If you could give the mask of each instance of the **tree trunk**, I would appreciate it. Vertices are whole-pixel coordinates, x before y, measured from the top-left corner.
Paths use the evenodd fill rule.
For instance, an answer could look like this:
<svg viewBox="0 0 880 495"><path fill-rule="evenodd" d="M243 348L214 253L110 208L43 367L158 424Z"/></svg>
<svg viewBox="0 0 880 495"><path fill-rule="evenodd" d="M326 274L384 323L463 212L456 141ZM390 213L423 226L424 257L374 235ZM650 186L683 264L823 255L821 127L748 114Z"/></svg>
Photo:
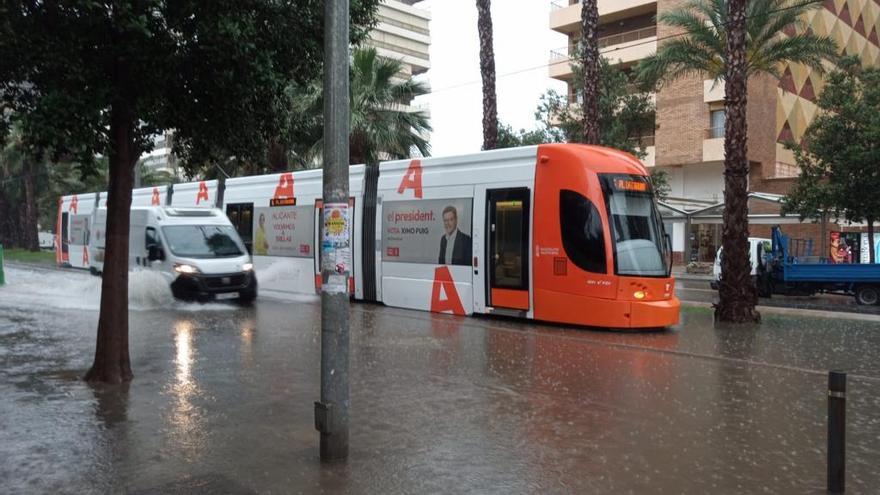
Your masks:
<svg viewBox="0 0 880 495"><path fill-rule="evenodd" d="M493 30L490 7L490 0L475 0L478 12L478 31L480 42L480 66L482 82L483 100L483 149L487 151L498 147L498 129L496 83L493 41Z"/></svg>
<svg viewBox="0 0 880 495"><path fill-rule="evenodd" d="M874 218L867 218L868 230L868 237L869 263L873 264L876 263L876 258L874 235Z"/></svg>
<svg viewBox="0 0 880 495"><path fill-rule="evenodd" d="M599 121L599 56L598 29L599 21L597 0L583 0L581 16L582 30L582 40L581 44L583 71L583 106L584 144L600 144Z"/></svg>
<svg viewBox="0 0 880 495"><path fill-rule="evenodd" d="M22 175L24 199L23 205L24 211L23 218L22 247L30 251L39 251L38 222L38 217L33 165L33 161L27 157L25 157L22 164Z"/></svg>
<svg viewBox="0 0 880 495"><path fill-rule="evenodd" d="M111 141L105 255L96 350L94 362L84 379L92 382L117 383L130 381L133 377L130 364L128 336L128 268L130 212L134 167L137 158L134 139L134 117L128 101L123 97L114 102L110 110L110 133Z"/></svg>
<svg viewBox="0 0 880 495"><path fill-rule="evenodd" d="M286 147L282 144L278 138L273 138L269 143L268 155L267 158L271 172L276 173L285 172L289 170L289 166L287 158L287 152Z"/></svg>
<svg viewBox="0 0 880 495"><path fill-rule="evenodd" d="M745 64L745 49L746 45L745 30L746 0L729 0L729 24L727 42L727 61L725 110L726 108L724 194L725 200L722 238L723 254L722 261L722 278L720 282L719 301L715 308L715 320L737 323L760 322L760 314L756 311L757 293L751 281L748 233L748 181L749 165L747 157L747 76Z"/></svg>

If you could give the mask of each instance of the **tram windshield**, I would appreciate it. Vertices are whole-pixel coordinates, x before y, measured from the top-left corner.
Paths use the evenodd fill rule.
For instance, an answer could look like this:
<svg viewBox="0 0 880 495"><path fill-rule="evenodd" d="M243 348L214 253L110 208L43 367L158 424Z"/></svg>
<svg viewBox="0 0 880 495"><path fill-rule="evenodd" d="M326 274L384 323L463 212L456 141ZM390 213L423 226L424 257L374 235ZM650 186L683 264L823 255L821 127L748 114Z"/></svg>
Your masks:
<svg viewBox="0 0 880 495"><path fill-rule="evenodd" d="M621 174L600 174L600 180L606 200L606 204L613 238L615 269L616 274L626 276L669 277L671 267L670 248L655 201L649 179L644 176Z"/></svg>

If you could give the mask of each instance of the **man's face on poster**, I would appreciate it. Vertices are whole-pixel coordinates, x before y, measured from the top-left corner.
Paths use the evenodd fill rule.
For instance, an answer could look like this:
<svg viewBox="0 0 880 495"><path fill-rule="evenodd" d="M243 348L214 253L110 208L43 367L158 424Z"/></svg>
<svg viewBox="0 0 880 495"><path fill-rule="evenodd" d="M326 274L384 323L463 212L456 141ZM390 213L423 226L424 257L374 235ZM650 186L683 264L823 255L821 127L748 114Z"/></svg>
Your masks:
<svg viewBox="0 0 880 495"><path fill-rule="evenodd" d="M451 235L455 231L457 227L457 215L455 211L448 211L443 214L443 221L444 229L447 235Z"/></svg>

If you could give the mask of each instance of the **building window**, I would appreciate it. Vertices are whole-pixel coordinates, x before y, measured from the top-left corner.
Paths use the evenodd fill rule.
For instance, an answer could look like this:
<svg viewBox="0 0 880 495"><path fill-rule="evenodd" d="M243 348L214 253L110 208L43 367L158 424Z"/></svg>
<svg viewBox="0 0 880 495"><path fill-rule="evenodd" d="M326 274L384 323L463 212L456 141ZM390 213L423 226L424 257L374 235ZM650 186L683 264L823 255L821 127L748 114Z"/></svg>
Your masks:
<svg viewBox="0 0 880 495"><path fill-rule="evenodd" d="M721 110L714 110L710 112L710 128L709 137L713 139L718 138L724 138L726 115L725 110Z"/></svg>

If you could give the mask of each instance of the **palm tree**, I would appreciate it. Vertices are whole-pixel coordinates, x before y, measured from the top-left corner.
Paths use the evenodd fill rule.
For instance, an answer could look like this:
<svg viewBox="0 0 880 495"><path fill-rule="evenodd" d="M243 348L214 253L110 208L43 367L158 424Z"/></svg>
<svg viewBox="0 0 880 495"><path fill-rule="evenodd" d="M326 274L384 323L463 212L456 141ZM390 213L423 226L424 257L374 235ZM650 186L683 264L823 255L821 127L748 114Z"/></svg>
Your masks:
<svg viewBox="0 0 880 495"><path fill-rule="evenodd" d="M475 0L478 12L478 32L480 43L480 63L483 97L483 149L487 151L498 147L498 130L496 80L493 41L493 30L490 6L490 0Z"/></svg>
<svg viewBox="0 0 880 495"><path fill-rule="evenodd" d="M725 80L726 98L724 206L722 241L723 250L722 269L723 274L715 316L717 320L742 323L760 321L760 314L756 311L757 293L751 282L748 247L748 176L746 111L747 105L747 81L749 77L765 73L780 79L784 66L791 64L802 64L818 72L824 71L823 62L837 56L837 46L831 38L818 36L807 29L803 19L808 10L821 7L821 3L799 0L691 0L680 8L661 14L657 20L686 34L663 42L656 54L643 61L639 70L643 82L669 81L691 74L707 75L716 81Z"/></svg>
<svg viewBox="0 0 880 495"><path fill-rule="evenodd" d="M350 133L350 164L378 165L380 160L409 158L415 150L423 156L430 156L430 145L425 136L432 130L427 114L423 111L410 109L405 106L414 98L429 93L427 88L423 83L410 78L402 80L399 76L403 67L401 62L379 56L375 48L354 48L352 56L350 75L351 128ZM291 88L290 101L302 122L297 125L297 136L291 140L296 160L305 167L314 166L320 162L320 152L322 148L323 102L320 81L308 85Z"/></svg>
<svg viewBox="0 0 880 495"><path fill-rule="evenodd" d="M581 51L583 70L583 112L584 144L600 144L599 119L599 72L600 58L598 40L598 33L599 21L597 0L582 0L582 10L581 14L582 32Z"/></svg>

